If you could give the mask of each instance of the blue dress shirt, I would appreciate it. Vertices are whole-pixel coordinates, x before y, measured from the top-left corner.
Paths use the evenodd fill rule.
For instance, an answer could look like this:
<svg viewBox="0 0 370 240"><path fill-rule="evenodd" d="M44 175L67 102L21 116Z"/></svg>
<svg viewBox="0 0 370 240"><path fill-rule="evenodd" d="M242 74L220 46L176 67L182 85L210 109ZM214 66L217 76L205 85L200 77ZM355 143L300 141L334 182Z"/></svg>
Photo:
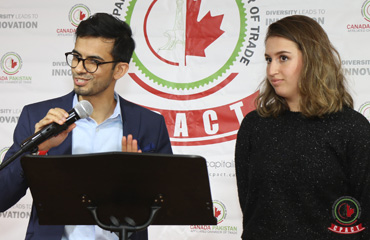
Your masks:
<svg viewBox="0 0 370 240"><path fill-rule="evenodd" d="M123 129L121 112L118 95L115 92L115 98L117 102L116 106L112 115L102 123L98 125L95 120L90 117L76 121L76 127L73 131L72 138L72 154L79 154L94 153L116 151L122 151L122 145L121 143L123 135ZM98 226L94 225L66 225L62 240L117 240L118 236L114 233L102 229ZM77 95L76 94L73 101L73 107L78 103Z"/></svg>

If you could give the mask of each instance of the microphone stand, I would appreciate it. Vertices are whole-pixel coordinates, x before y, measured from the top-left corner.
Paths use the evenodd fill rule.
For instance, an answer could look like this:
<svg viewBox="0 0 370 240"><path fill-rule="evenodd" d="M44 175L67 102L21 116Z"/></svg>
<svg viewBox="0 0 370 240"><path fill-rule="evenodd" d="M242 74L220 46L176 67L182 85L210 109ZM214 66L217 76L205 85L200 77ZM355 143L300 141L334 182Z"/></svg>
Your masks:
<svg viewBox="0 0 370 240"><path fill-rule="evenodd" d="M20 146L21 148L14 154L6 160L0 165L0 171L20 156L26 152L29 151L34 154L38 149L38 145L45 141L54 135L55 136L67 129L69 125L81 118L85 118L89 116L93 112L93 108L90 102L86 101L87 100L83 100L77 104L72 110L68 112L69 116L64 124L60 125L53 123L49 125L32 135L22 142Z"/></svg>
<svg viewBox="0 0 370 240"><path fill-rule="evenodd" d="M45 141L54 135L55 136L61 132L67 129L69 124L68 121L71 120L72 122L76 121L80 118L78 114L74 112L69 112L70 115L67 121L63 125L51 124L38 132L24 140L20 145L21 149L14 154L0 165L0 171L25 152L30 151L31 153L35 153L38 149L38 145Z"/></svg>
<svg viewBox="0 0 370 240"><path fill-rule="evenodd" d="M3 169L12 162L24 153L28 151L33 150L30 152L36 152L38 148L36 147L43 141L29 141L27 142L22 144L20 149L6 160L4 160L0 166L0 171Z"/></svg>

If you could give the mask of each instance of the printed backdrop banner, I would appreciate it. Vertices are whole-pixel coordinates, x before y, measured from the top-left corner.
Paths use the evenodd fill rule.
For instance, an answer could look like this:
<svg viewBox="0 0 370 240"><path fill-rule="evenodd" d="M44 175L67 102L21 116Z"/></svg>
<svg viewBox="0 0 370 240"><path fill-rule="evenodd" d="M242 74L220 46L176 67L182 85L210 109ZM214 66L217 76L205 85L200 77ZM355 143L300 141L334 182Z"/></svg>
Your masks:
<svg viewBox="0 0 370 240"><path fill-rule="evenodd" d="M234 150L237 131L244 116L253 109L253 100L258 92L258 86L264 77L266 64L264 58L264 37L268 25L286 16L297 14L306 15L316 20L327 32L333 44L340 52L345 73L355 100L355 108L370 120L370 49L368 45L370 34L370 0L354 0L349 4L347 0L310 1L282 0L129 0L90 1L84 0L47 1L37 0L32 1L20 0L16 1L2 0L0 7L0 87L1 91L0 112L0 147L1 161L12 142L12 134L22 108L26 104L60 96L69 92L73 87L70 68L66 65L64 53L74 49L74 33L79 23L96 12L110 13L130 24L137 46L127 75L120 79L116 91L128 100L160 113L165 117L174 152L178 154L195 154L206 157L215 214L218 220L218 226L151 226L149 230L150 240L177 239L228 240L241 238L242 223L235 178ZM33 198L28 194L6 212L0 213L0 239L24 239Z"/></svg>

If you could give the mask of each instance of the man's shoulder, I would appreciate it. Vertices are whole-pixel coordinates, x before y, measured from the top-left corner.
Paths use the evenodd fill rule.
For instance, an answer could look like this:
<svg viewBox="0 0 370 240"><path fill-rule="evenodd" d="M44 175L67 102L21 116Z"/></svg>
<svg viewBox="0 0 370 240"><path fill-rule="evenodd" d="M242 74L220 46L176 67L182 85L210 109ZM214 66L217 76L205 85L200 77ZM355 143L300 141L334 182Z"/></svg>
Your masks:
<svg viewBox="0 0 370 240"><path fill-rule="evenodd" d="M162 115L147 108L132 102L125 99L120 96L120 99L121 111L125 112L129 112L131 114L135 113L150 117L162 117Z"/></svg>

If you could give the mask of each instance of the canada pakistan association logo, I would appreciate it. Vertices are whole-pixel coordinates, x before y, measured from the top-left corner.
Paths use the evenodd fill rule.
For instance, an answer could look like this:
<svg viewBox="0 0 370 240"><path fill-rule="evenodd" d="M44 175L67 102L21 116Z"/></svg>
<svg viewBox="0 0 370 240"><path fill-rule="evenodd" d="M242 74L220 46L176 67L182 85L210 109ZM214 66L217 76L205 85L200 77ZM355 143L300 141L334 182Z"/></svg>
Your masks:
<svg viewBox="0 0 370 240"><path fill-rule="evenodd" d="M199 102L223 89L235 80L242 81L241 73L245 74L246 68L253 58L258 43L260 31L260 23L259 8L253 5L255 1L229 0L216 4L212 1L192 0L164 0L142 1L133 0L128 3L125 20L133 29L136 46L132 61L134 68L130 70L129 75L133 81L146 91L159 97L173 101L188 101ZM248 89L243 92L245 98L235 101L223 106L192 110L167 110L144 106L150 109L159 112L165 117L172 145L202 145L234 140L241 121L244 115L255 108L252 103L256 95L255 90L258 84L254 88ZM119 16L117 9L112 12ZM166 15L162 10L166 8Z"/></svg>
<svg viewBox="0 0 370 240"><path fill-rule="evenodd" d="M369 122L370 122L370 101L368 102L366 102L360 106L358 111L366 117Z"/></svg>
<svg viewBox="0 0 370 240"><path fill-rule="evenodd" d="M72 25L76 27L80 24L81 21L86 20L89 16L90 18L91 13L90 9L85 5L81 4L77 4L72 7L69 13L69 20Z"/></svg>
<svg viewBox="0 0 370 240"><path fill-rule="evenodd" d="M5 54L4 54L1 59L1 68L6 75L0 76L0 83L19 84L21 83L28 84L32 83L32 77L30 76L20 76L19 73L22 68L23 64L22 58L21 57L18 53L14 52L9 52Z"/></svg>
<svg viewBox="0 0 370 240"><path fill-rule="evenodd" d="M361 9L361 13L363 17L366 21L370 22L370 0L366 0L363 4Z"/></svg>
<svg viewBox="0 0 370 240"><path fill-rule="evenodd" d="M331 224L331 227L328 228L330 231L341 234L354 234L363 231L365 228L358 221L361 215L361 210L359 202L355 198L348 196L343 196L335 201L332 207L332 214L337 224Z"/></svg>
<svg viewBox="0 0 370 240"><path fill-rule="evenodd" d="M2 58L1 59L1 67L4 73L8 75L14 75L19 72L22 67L22 59L19 54L18 54L14 52L9 52L5 54L4 54Z"/></svg>
<svg viewBox="0 0 370 240"><path fill-rule="evenodd" d="M214 209L214 215L217 219L217 224L219 224L223 222L226 218L227 214L227 211L225 206L221 201L215 200L213 201Z"/></svg>
<svg viewBox="0 0 370 240"><path fill-rule="evenodd" d="M56 33L60 36L73 36L76 30L76 27L84 20L91 16L91 12L89 8L85 5L81 4L77 4L73 6L72 6L69 12L68 17L69 23L74 27L61 27L56 29Z"/></svg>

